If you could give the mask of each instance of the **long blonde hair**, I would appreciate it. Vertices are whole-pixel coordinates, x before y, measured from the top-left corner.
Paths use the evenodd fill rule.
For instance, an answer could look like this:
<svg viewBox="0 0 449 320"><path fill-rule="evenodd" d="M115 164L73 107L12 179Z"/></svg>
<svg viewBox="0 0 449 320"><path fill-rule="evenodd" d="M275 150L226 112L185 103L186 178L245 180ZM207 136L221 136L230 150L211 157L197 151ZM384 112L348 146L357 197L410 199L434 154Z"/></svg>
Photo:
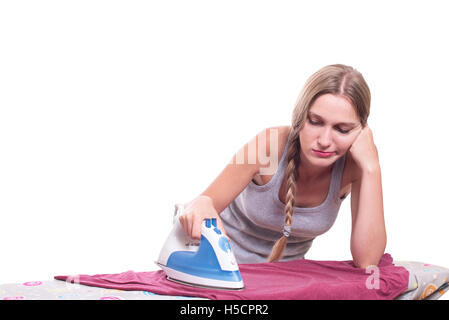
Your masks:
<svg viewBox="0 0 449 320"><path fill-rule="evenodd" d="M283 235L274 245L267 261L272 262L281 259L284 252L292 223L292 216L295 205L296 183L298 179L298 172L300 148L299 133L303 127L307 118L308 112L314 102L319 96L327 93L340 95L349 98L359 117L363 128L365 127L369 115L371 96L369 88L361 73L352 67L340 64L325 66L309 77L299 95L294 108L292 116L292 123L288 139L289 145L287 152L287 166L285 171L286 183L286 201L284 210L285 218Z"/></svg>

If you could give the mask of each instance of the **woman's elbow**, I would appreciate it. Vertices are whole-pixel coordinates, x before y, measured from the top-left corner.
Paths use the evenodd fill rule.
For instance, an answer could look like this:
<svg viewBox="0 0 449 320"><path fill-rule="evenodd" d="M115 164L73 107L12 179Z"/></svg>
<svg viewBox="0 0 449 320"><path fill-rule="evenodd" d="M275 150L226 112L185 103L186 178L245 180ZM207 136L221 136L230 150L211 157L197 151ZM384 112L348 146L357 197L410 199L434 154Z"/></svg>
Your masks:
<svg viewBox="0 0 449 320"><path fill-rule="evenodd" d="M379 263L381 259L384 254L386 246L386 242L377 248L371 248L367 250L352 250L353 261L354 265L358 268L362 268L366 269L370 266L377 266Z"/></svg>

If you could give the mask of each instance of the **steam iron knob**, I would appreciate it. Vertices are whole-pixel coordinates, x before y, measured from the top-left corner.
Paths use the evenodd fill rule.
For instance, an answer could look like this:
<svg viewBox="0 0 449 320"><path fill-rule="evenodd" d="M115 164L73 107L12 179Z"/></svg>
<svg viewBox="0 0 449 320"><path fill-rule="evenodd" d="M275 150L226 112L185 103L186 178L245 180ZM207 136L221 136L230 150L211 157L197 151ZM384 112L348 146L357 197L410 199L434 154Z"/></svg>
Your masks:
<svg viewBox="0 0 449 320"><path fill-rule="evenodd" d="M231 248L230 244L228 240L225 236L221 236L219 239L219 246L223 251L227 253L232 251Z"/></svg>

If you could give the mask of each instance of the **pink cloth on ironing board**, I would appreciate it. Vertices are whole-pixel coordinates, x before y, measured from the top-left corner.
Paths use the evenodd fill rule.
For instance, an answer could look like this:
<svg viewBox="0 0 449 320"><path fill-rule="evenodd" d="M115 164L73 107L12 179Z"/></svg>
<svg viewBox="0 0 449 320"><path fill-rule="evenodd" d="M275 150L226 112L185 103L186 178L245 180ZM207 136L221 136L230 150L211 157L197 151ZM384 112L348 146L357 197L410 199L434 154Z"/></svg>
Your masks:
<svg viewBox="0 0 449 320"><path fill-rule="evenodd" d="M55 279L69 281L91 286L123 290L141 290L163 295L169 295L195 297L223 300L243 299L248 300L255 300L336 299L342 300L347 299L353 300L368 299L393 299L408 289L409 273L404 267L394 266L392 257L388 254L384 254L378 266L378 282L375 281L376 272L354 267L353 261L317 261L304 259L271 263L243 264L239 265L245 288L240 290L207 289L187 286L167 280L164 271L138 272L128 271L123 273L115 274L79 275L75 277L65 276L56 276Z"/></svg>

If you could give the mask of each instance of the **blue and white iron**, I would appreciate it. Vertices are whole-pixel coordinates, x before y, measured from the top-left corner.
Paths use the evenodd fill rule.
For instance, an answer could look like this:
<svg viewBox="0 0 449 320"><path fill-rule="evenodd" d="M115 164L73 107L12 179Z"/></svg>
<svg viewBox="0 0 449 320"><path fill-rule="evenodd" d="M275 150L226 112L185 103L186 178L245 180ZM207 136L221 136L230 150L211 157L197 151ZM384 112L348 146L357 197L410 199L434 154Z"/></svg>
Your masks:
<svg viewBox="0 0 449 320"><path fill-rule="evenodd" d="M170 280L193 286L224 289L243 289L244 285L241 276L238 265L228 240L217 227L216 219L205 219L202 224L201 229L201 241L191 239L184 231L179 220L179 216L183 214L184 208L182 204L176 204L173 224L173 228L162 249L156 264L160 266L165 272L168 280Z"/></svg>

